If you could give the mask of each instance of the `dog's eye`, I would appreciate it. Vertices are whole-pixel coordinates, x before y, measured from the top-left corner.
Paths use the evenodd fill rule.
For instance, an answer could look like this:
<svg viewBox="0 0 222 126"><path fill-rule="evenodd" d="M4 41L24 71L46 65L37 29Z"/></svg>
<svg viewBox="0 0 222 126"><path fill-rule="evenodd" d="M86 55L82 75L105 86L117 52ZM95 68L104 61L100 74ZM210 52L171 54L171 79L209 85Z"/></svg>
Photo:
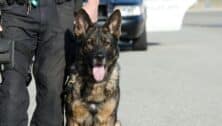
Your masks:
<svg viewBox="0 0 222 126"><path fill-rule="evenodd" d="M89 51L93 49L93 40L92 39L88 39L86 43L85 50Z"/></svg>
<svg viewBox="0 0 222 126"><path fill-rule="evenodd" d="M111 45L111 41L107 40L105 41L104 42L104 46L109 47Z"/></svg>

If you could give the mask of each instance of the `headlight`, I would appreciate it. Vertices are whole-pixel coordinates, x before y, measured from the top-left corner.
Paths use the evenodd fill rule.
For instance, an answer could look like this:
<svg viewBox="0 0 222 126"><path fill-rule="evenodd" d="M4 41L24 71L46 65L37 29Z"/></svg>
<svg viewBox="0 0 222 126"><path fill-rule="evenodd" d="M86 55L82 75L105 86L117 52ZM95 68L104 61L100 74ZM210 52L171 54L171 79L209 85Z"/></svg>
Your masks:
<svg viewBox="0 0 222 126"><path fill-rule="evenodd" d="M121 15L124 17L129 16L136 16L140 15L144 13L144 8L141 4L140 6L138 5L118 5L120 6L116 6L115 5L114 10L119 9L121 11Z"/></svg>

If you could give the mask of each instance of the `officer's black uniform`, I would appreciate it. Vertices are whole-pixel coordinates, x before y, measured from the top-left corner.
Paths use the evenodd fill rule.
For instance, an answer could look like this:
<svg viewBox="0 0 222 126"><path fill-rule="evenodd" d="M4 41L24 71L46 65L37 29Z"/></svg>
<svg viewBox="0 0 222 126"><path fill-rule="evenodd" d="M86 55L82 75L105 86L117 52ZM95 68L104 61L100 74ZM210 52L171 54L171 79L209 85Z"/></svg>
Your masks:
<svg viewBox="0 0 222 126"><path fill-rule="evenodd" d="M39 0L40 2L37 7L33 7L28 12L26 5L20 5L17 3L10 5L5 5L2 9L2 25L4 30L3 37L15 40L15 67L11 68L7 67L3 74L4 79L3 83L0 87L0 126L27 126L28 120L27 110L29 103L29 97L26 85L27 78L33 56L35 56L35 59L33 67L33 71L36 83L37 91L37 106L31 122L31 126L61 126L63 120L61 100L62 85L64 78L65 56L64 48L65 32L68 28L72 29L73 21L73 2L75 1L60 0L59 4L54 0Z"/></svg>

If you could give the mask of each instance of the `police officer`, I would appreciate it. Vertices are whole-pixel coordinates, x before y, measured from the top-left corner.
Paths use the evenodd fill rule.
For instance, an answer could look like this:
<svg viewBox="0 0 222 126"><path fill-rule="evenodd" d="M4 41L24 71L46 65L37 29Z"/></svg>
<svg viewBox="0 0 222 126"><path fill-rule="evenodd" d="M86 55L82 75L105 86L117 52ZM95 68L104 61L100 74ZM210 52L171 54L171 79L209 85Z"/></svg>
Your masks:
<svg viewBox="0 0 222 126"><path fill-rule="evenodd" d="M73 27L73 10L74 0L5 0L5 5L1 8L2 14L2 20L3 36L4 38L13 39L15 42L15 57L14 61L15 63L14 67L6 66L3 75L4 80L1 86L0 84L0 126L28 126L28 118L27 111L29 104L29 97L26 85L28 78L27 78L33 58L34 56L33 73L35 79L37 92L37 98L36 96L37 105L31 121L31 126L62 126L63 118L61 100L61 95L64 77L65 59L65 44L66 36L64 33L68 30ZM98 0L88 0L87 4L83 7L90 16L91 19L94 23L97 19Z"/></svg>

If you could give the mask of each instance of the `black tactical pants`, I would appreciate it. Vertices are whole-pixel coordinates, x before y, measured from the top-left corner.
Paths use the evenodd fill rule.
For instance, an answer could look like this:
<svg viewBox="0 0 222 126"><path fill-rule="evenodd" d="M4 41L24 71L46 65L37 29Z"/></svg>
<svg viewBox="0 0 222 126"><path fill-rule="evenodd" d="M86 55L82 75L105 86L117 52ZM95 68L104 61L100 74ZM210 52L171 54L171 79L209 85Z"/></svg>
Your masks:
<svg viewBox="0 0 222 126"><path fill-rule="evenodd" d="M0 126L28 126L28 118L27 111L29 104L29 98L28 91L26 86L28 73L34 55L35 59L33 66L33 71L36 83L37 93L37 99L36 97L37 105L34 114L31 120L31 126L62 126L63 117L62 112L61 94L63 85L65 61L64 40L66 39L65 32L68 28L72 28L73 20L73 2L71 1L60 4L56 4L55 0L40 0L40 4L37 8L32 8L27 16L27 7L22 5L14 4L3 8L2 13L3 22L2 23L4 31L3 37L15 40L15 68L6 68L3 74L4 79L3 83L0 87Z"/></svg>

